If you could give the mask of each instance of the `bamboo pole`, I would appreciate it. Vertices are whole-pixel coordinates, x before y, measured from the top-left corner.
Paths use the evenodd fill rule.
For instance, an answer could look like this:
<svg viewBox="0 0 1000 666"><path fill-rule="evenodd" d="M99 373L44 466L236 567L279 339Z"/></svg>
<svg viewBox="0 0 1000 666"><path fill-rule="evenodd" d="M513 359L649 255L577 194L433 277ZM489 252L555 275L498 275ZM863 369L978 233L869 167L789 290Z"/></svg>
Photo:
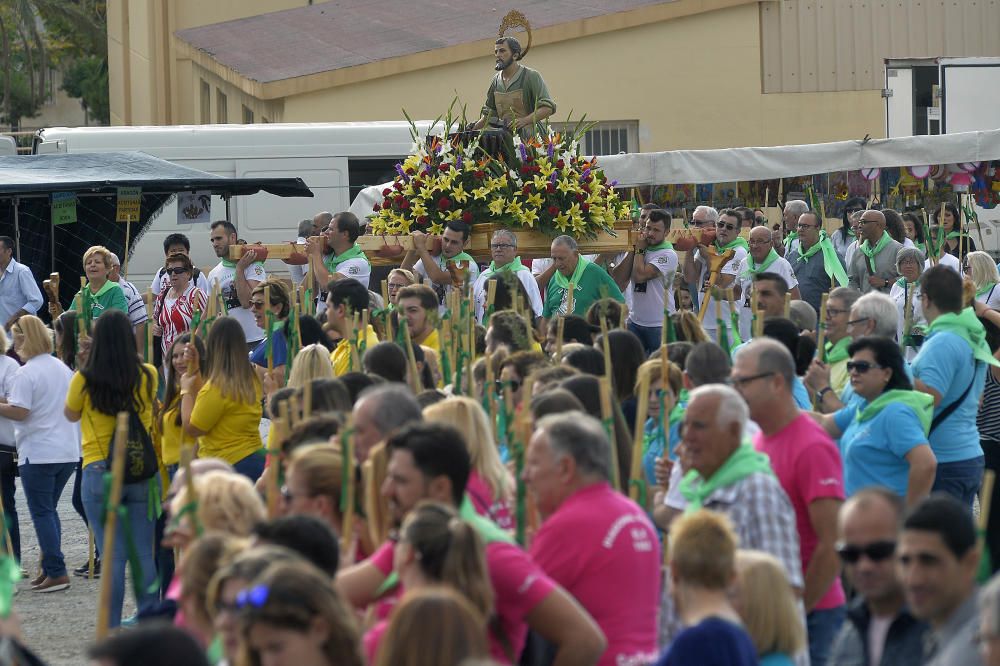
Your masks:
<svg viewBox="0 0 1000 666"><path fill-rule="evenodd" d="M612 364L609 339L609 333L606 316L602 314L600 318L600 325L602 337L602 344L604 359L604 374L610 382L612 378Z"/></svg>
<svg viewBox="0 0 1000 666"><path fill-rule="evenodd" d="M608 431L611 451L612 477L612 484L616 491L621 491L620 474L618 458L618 452L617 441L615 435L615 422L611 396L612 384L609 376L600 378L600 399L602 418L604 423L608 424Z"/></svg>
<svg viewBox="0 0 1000 666"><path fill-rule="evenodd" d="M570 315L574 314L575 302L575 286L574 282L570 281L568 285L567 300L567 304L566 315Z"/></svg>
<svg viewBox="0 0 1000 666"><path fill-rule="evenodd" d="M492 360L492 354L487 352L485 356L485 371L484 390L487 396L487 403L491 425L495 430L497 419L497 413L496 394L494 387L495 377Z"/></svg>
<svg viewBox="0 0 1000 666"><path fill-rule="evenodd" d="M152 363L154 358L153 342L154 324L154 318L153 295L151 290L147 290L144 296L144 301L147 313L146 331L144 349L146 362ZM164 359L164 363L169 362L169 359Z"/></svg>
<svg viewBox="0 0 1000 666"><path fill-rule="evenodd" d="M266 474L265 493L268 516L271 520L280 514L280 502L281 498L279 484L279 479L281 471L281 460L280 443L288 436L289 406L287 400L282 400L278 406L279 416L273 419L275 442L269 440L268 445L270 456L270 462Z"/></svg>
<svg viewBox="0 0 1000 666"><path fill-rule="evenodd" d="M102 551L107 559L109 554L114 552L118 519L118 509L121 500L128 429L128 412L119 412L117 416L111 470L112 478L107 501L107 509L104 528L104 541ZM113 576L109 570L101 579L96 630L96 637L99 641L107 636L109 628ZM139 574L133 570L132 575Z"/></svg>
<svg viewBox="0 0 1000 666"><path fill-rule="evenodd" d="M422 385L415 357L413 345L407 322L404 318L401 318L399 323L403 332L405 349L407 355L410 384L411 389L415 395L421 391Z"/></svg>
<svg viewBox="0 0 1000 666"><path fill-rule="evenodd" d="M645 435L644 427L648 412L650 387L650 373L643 373L640 379L637 409L633 439L629 489L629 498L638 503L640 499L640 484L644 483L642 464L643 460ZM647 502L643 509L648 510L648 497ZM661 381L662 385L666 383L665 377Z"/></svg>
<svg viewBox="0 0 1000 666"><path fill-rule="evenodd" d="M354 461L353 443L352 436L353 430L352 421L349 416L341 440L342 466L350 466L351 472L347 474L347 487L342 490L346 498L345 506L341 506L342 516L341 552L346 558L351 552L351 547L353 540L355 509L355 474L353 473Z"/></svg>
<svg viewBox="0 0 1000 666"><path fill-rule="evenodd" d="M785 293L784 303L783 314L785 318L789 318L791 310L791 295L790 291Z"/></svg>
<svg viewBox="0 0 1000 666"><path fill-rule="evenodd" d="M491 308L494 306L497 284L496 280L488 280L487 299L484 311L484 319L488 318ZM514 300L515 302L518 300L515 296Z"/></svg>
<svg viewBox="0 0 1000 666"><path fill-rule="evenodd" d="M721 346L722 342L723 330L726 324L722 319L721 299L719 293L713 293L712 298L714 303L714 307L717 326L716 343Z"/></svg>
<svg viewBox="0 0 1000 666"><path fill-rule="evenodd" d="M363 371L361 361L358 345L360 313L356 312L352 314L352 324L351 337L349 341L352 369L357 372Z"/></svg>

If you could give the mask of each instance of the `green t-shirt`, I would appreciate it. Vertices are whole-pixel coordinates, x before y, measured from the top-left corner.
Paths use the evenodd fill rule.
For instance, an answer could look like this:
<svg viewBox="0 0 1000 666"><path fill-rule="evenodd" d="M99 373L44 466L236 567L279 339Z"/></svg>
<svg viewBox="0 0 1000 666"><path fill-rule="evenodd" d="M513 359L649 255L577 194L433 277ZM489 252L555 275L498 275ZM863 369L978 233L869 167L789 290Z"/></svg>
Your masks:
<svg viewBox="0 0 1000 666"><path fill-rule="evenodd" d="M555 279L550 279L547 287L543 313L543 317L548 318L558 314L575 314L583 317L591 305L602 297L602 285L606 288L606 295L621 303L625 302L623 294L611 276L602 267L589 262L581 274L579 284L575 284L574 293L574 308L572 313L566 313L567 289L560 287Z"/></svg>
<svg viewBox="0 0 1000 666"><path fill-rule="evenodd" d="M112 309L117 309L128 313L128 301L121 287L118 283L108 280L96 293L90 292L88 285L86 293L78 292L82 304L90 304L90 318L95 319L106 311ZM74 298L73 304L77 303Z"/></svg>

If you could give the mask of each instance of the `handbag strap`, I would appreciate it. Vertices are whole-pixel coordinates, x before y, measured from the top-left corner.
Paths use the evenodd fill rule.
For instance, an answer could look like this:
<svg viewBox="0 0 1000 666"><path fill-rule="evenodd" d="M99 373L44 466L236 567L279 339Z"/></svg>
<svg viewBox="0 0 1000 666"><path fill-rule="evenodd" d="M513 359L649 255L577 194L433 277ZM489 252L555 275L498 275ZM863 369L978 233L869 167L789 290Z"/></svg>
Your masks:
<svg viewBox="0 0 1000 666"><path fill-rule="evenodd" d="M949 404L933 418L928 435L932 432L956 410L966 399L973 387L975 383L980 361L975 361L973 371L973 375L969 384L958 399Z"/></svg>

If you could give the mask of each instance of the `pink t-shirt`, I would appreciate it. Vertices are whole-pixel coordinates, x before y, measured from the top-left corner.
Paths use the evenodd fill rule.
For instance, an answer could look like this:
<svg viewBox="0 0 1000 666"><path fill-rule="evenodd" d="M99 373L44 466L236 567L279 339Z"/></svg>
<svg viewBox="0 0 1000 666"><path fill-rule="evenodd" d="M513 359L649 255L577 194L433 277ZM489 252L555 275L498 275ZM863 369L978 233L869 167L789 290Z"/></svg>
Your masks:
<svg viewBox="0 0 1000 666"><path fill-rule="evenodd" d="M515 663L524 647L527 634L526 616L555 588L555 584L529 556L516 545L502 542L488 543L485 550L488 571L495 596L495 609L505 640L500 640L491 626L489 633L492 657L501 663L512 663L505 652L504 643L508 644L513 651ZM370 559L371 563L386 576L392 571L393 555L393 543L387 543L382 545ZM393 606L383 605L383 596L376 611L377 619L385 619L384 610ZM402 586L398 585L392 593L394 604L402 594ZM376 652L379 635L372 637L372 650Z"/></svg>
<svg viewBox="0 0 1000 666"><path fill-rule="evenodd" d="M627 497L615 491L606 483L598 483L580 490L565 500L541 526L531 546L531 556L551 578L576 598L597 622L607 639L608 645L598 664L607 665L654 662L658 655L658 617L660 605L661 551L657 534L646 513Z"/></svg>
<svg viewBox="0 0 1000 666"><path fill-rule="evenodd" d="M478 514L490 519L502 529L507 530L513 530L515 526L509 503L504 499L495 498L488 484L477 472L471 471L466 487L466 493Z"/></svg>
<svg viewBox="0 0 1000 666"><path fill-rule="evenodd" d="M772 468L782 487L790 499L796 514L796 524L799 537L803 576L817 545L817 536L810 521L808 507L813 501L829 498L844 500L843 467L838 448L822 427L805 413L801 414L781 431L771 436L758 432L753 439L754 447L769 456ZM833 608L845 604L845 595L838 576L826 593L815 606L816 610Z"/></svg>
<svg viewBox="0 0 1000 666"><path fill-rule="evenodd" d="M363 647L368 664L376 665L377 652L383 637L388 627L388 620L381 620L363 635Z"/></svg>

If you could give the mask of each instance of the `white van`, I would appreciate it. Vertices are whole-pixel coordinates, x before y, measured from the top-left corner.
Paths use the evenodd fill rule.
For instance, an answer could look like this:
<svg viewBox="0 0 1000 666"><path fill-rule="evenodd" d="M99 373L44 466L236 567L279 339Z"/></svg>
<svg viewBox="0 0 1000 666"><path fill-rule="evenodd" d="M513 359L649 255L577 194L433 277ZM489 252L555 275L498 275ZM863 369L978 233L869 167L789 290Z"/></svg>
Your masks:
<svg viewBox="0 0 1000 666"><path fill-rule="evenodd" d="M277 243L295 240L298 223L320 211L346 211L355 197L364 187L393 180L395 164L413 151L413 140L408 122L367 122L363 123L331 123L112 127L50 128L38 131L34 149L35 154L126 151L138 150L172 162L222 176L237 177L300 177L314 194L314 198L283 198L264 193L230 199L230 220L237 226L241 238L251 242ZM218 261L209 243L209 224L179 224L175 203L168 203L143 235L130 259L128 279L143 291L164 261L162 242L169 233L181 232L190 237L192 261L207 273ZM226 207L222 197L212 197L211 220L225 219ZM278 260L267 261L267 271L287 276L287 267ZM430 122L417 122L420 137L426 134Z"/></svg>

